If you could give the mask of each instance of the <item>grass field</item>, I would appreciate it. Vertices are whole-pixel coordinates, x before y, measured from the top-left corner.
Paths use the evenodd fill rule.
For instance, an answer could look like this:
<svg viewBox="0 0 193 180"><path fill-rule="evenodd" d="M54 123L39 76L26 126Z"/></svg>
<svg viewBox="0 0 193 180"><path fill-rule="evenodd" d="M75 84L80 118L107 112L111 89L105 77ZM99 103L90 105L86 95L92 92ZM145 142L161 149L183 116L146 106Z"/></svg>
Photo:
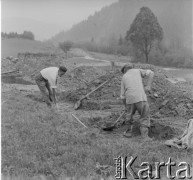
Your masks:
<svg viewBox="0 0 193 180"><path fill-rule="evenodd" d="M37 92L26 94L14 89L2 92L2 173L7 177L19 177L21 180L42 176L47 179L56 179L58 178L65 179L65 177L73 177L85 179L99 179L103 176L97 171L96 164L98 163L102 165L108 165L110 174L113 178L115 174L115 163L114 159L118 156L137 156L138 158L135 167L139 169L138 164L144 161L152 163L164 161L167 162L169 157L171 157L173 161L179 162L184 161L190 164L193 162L192 151L184 151L168 148L163 145L164 140L157 140L147 143L142 141L139 136L130 139L126 138L121 135L115 136L112 134L104 134L98 129L91 127L85 128L74 119L72 118L71 113L76 114L85 124L89 121L83 116L79 116L84 111L74 111L73 108L65 108L65 102L60 102L59 105L62 109L59 113L56 108L48 109L44 103L40 102L36 99L32 99L31 96L37 96ZM166 175L166 169L162 171L164 178ZM171 171L174 172L175 168Z"/></svg>
<svg viewBox="0 0 193 180"><path fill-rule="evenodd" d="M9 56L17 57L18 52L19 53L23 53L27 52L36 53L42 52L43 53L52 53L56 51L56 49L51 45L50 44L37 41L35 41L24 39L20 39L14 38L16 39L2 39L1 44L2 49L1 50L1 57L4 58L5 58Z"/></svg>
<svg viewBox="0 0 193 180"><path fill-rule="evenodd" d="M174 160L181 161L192 162L191 152L181 151L166 148L161 141L156 141L149 143L145 143L138 138L138 137L130 139L124 138L122 136L112 139L110 135L101 135L97 129L86 129L80 125L70 117L69 113L65 113L62 115L55 110L48 109L43 103L39 103L32 100L17 92L6 92L2 94L5 102L2 106L2 172L9 175L12 173L28 175L28 176L40 174L57 177L57 176L61 175L81 177L82 176L86 177L92 174L96 176L96 163L98 162L103 165L108 165L114 167L114 158L120 155L134 156L137 155L140 161L147 161L152 163L156 161L166 161L170 157Z"/></svg>

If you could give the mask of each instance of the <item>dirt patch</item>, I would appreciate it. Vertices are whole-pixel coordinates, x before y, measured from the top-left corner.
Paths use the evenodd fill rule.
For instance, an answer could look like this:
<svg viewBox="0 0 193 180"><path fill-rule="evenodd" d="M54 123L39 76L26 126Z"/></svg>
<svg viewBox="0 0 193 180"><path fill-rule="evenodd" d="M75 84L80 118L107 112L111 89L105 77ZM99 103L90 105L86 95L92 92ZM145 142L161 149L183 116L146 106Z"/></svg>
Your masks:
<svg viewBox="0 0 193 180"><path fill-rule="evenodd" d="M166 116L177 116L189 118L193 115L193 100L189 97L187 92L178 84L174 84L167 80L167 72L160 68L150 65L145 65L137 64L134 68L150 69L154 71L155 75L154 80L152 84L152 90L151 94L148 94L148 98L150 105L151 111L151 115L155 115L159 117ZM82 97L94 89L105 81L111 78L111 81L106 84L95 92L82 102L81 108L89 110L94 109L96 110L111 109L111 102L107 102L111 100L114 104L122 106L119 99L120 93L120 87L121 79L122 75L119 68L115 68L114 70L108 69L103 69L101 66L100 70L106 71L106 74L98 77L93 76L91 81L87 81L86 85L81 87L82 83L78 81L76 85L80 85L77 89L68 91L61 95L61 100L67 100L74 103ZM85 77L90 77L89 67L86 67L86 71L83 70ZM148 79L143 79L144 87L146 84ZM80 71L81 67L77 70ZM84 80L84 77L80 78ZM94 70L96 71L97 66Z"/></svg>
<svg viewBox="0 0 193 180"><path fill-rule="evenodd" d="M7 71L16 70L16 69L20 71L22 76L27 76L25 77L31 78L32 81L37 73L39 73L40 70L49 66L57 66L62 64L63 60L62 56L56 55L57 54L45 53L20 53L19 52L18 57L16 62L10 59L2 59L2 67L3 71Z"/></svg>
<svg viewBox="0 0 193 180"><path fill-rule="evenodd" d="M114 123L119 116L118 114L113 114L111 115L103 118L101 117L88 118L88 123L87 121L88 126L92 127L93 128L97 128L101 130L101 133L105 134L109 134L117 136L122 136L123 132L126 130L131 128L131 124L129 122L125 122L127 123L123 125L122 126L120 122L117 126L117 128L112 131L103 131L102 128L112 126L113 122L112 124L113 121ZM180 131L181 133L181 129L173 127L169 125L165 125L161 123L154 120L151 120L151 126L149 129L149 136L155 139L160 140L165 140L170 139L176 136L177 134L178 136ZM140 134L139 123L136 121L134 124L133 130L132 132L133 136L139 136Z"/></svg>
<svg viewBox="0 0 193 180"><path fill-rule="evenodd" d="M68 91L68 93L67 93L70 101L75 101L79 99L79 97L87 93L90 85L90 83L100 83L101 82L97 80L100 76L104 76L108 71L108 67L98 68L100 67L94 67L80 66L82 67L77 67L70 71L67 71L67 72L64 77L62 77L59 81L60 87L66 91ZM73 93L71 97L70 96L69 92L77 92L75 96L74 93ZM81 89L82 90L78 92L79 89ZM63 97L64 93L61 97L62 99ZM95 81L96 79L96 82Z"/></svg>
<svg viewBox="0 0 193 180"><path fill-rule="evenodd" d="M155 121L151 121L151 127L149 129L149 136L159 140L164 139L164 140L173 138L174 137L177 135L178 135L179 131L182 132L177 128L175 128L171 126L167 125L161 124Z"/></svg>

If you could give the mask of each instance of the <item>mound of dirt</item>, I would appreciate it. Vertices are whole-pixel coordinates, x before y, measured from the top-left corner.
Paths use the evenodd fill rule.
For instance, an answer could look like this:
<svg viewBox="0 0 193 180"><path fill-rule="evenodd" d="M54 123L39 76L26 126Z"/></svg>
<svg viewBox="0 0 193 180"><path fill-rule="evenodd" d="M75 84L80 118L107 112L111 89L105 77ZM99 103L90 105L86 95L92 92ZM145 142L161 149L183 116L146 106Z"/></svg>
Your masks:
<svg viewBox="0 0 193 180"><path fill-rule="evenodd" d="M62 77L59 81L60 86L61 84L61 88L63 88L67 91L72 92L76 92L76 96L73 97L73 93L71 99L69 96L70 101L74 101L76 100L82 95L86 94L89 90L90 84L93 83L94 80L98 78L102 75L104 75L108 72L106 70L101 68L101 69L97 67L93 67L81 66L82 67L77 67L69 72L68 70L64 77ZM79 93L78 90L81 89L81 90Z"/></svg>
<svg viewBox="0 0 193 180"><path fill-rule="evenodd" d="M42 69L49 66L54 66L59 65L62 63L62 59L58 56L54 54L44 53L19 53L18 56L17 61L15 61L8 59L2 59L1 64L2 62L2 67L3 71L19 70L22 76L24 77L24 76L32 79L33 81L34 76Z"/></svg>
<svg viewBox="0 0 193 180"><path fill-rule="evenodd" d="M73 63L72 63L70 58L69 62L64 59L63 54L59 54L39 53L19 53L18 56L18 61L14 61L11 59L2 59L1 64L2 62L2 66L3 72L7 72L15 70L19 70L21 76L26 77L32 81L34 80L35 75L39 73L41 69L51 66L57 66L62 65L66 66L68 70L67 72L58 82L62 89L67 90L74 90L78 88L82 88L88 85L88 83L102 75L106 74L106 70L101 69L93 67L89 67L89 68L82 66L84 67L78 68L80 67L75 67Z"/></svg>
<svg viewBox="0 0 193 180"><path fill-rule="evenodd" d="M97 71L97 67L93 68L87 67L81 67L76 70L75 74L79 72L84 72L84 76L77 75L77 77L81 77L81 81L77 81L73 86L79 87L67 92L63 98L72 102L75 102L88 93L94 89L99 85L110 78L112 80L106 84L98 90L89 96L89 99L83 100L82 105L83 109L93 110L94 109L98 110L111 108L111 104L120 104L120 98L119 100L120 92L120 86L122 75L119 68L115 68L113 71L109 68L108 70L100 67L100 71L107 72L97 78L95 74ZM150 103L151 113L154 117L169 116L178 116L185 117L189 118L193 116L193 101L182 88L178 84L174 84L167 80L167 72L162 69L152 65L135 64L135 68L147 69L151 69L155 73L154 80L152 84L152 92L148 95L148 99ZM85 78L83 76L88 77L86 85L82 86L82 83L79 83ZM147 79L143 79L144 87L147 83ZM89 78L91 74L95 75L90 78L91 81L89 83ZM187 84L183 82L184 86Z"/></svg>
<svg viewBox="0 0 193 180"><path fill-rule="evenodd" d="M35 75L41 71L42 69L50 66L54 66L59 65L62 61L62 59L58 56L56 54L40 53L34 54L36 53L23 53L18 55L19 61L17 65L18 67L22 72L23 76L27 76L31 78L32 79L34 79Z"/></svg>
<svg viewBox="0 0 193 180"><path fill-rule="evenodd" d="M10 72L18 69L17 68L17 67L15 62L10 59L6 58L2 58L1 61L1 69L3 73L6 72Z"/></svg>

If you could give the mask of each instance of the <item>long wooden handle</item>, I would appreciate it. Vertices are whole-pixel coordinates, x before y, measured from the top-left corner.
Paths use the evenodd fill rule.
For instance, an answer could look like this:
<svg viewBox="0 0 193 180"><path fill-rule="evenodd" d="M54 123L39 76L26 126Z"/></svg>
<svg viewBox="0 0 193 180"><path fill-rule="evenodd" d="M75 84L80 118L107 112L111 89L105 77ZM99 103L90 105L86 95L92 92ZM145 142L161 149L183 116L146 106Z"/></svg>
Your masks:
<svg viewBox="0 0 193 180"><path fill-rule="evenodd" d="M1 72L1 74L13 73L14 72L19 72L19 70L11 70L13 71Z"/></svg>
<svg viewBox="0 0 193 180"><path fill-rule="evenodd" d="M101 84L95 89L90 92L80 99L80 102L82 100L97 90L111 80L112 79L110 79L106 81Z"/></svg>
<svg viewBox="0 0 193 180"><path fill-rule="evenodd" d="M125 110L119 117L114 124L115 126L116 124L122 117L126 112Z"/></svg>
<svg viewBox="0 0 193 180"><path fill-rule="evenodd" d="M87 126L83 123L73 114L71 115L81 124L85 127L87 128Z"/></svg>
<svg viewBox="0 0 193 180"><path fill-rule="evenodd" d="M56 102L56 107L59 114L59 107L57 103Z"/></svg>

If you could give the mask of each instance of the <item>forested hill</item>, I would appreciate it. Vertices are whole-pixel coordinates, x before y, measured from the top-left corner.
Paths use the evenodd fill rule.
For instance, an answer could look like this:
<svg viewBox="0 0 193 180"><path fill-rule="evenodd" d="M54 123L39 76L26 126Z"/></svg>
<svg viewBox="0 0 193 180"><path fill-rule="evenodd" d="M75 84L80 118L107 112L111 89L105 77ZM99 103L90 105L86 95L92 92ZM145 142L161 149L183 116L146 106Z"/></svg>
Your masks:
<svg viewBox="0 0 193 180"><path fill-rule="evenodd" d="M165 40L169 43L182 43L186 45L186 46L191 43L192 33L192 0L130 0L120 0L107 7L102 8L101 11L97 12L78 24L74 25L70 30L65 32L61 32L53 37L51 40L56 43L60 42L64 40L70 40L75 42L82 41L90 41L92 40L104 43L114 38L119 38L120 36L125 37L126 32L129 28L136 15L140 10L141 7L146 6L150 8L158 19L158 21L162 27L164 31Z"/></svg>

